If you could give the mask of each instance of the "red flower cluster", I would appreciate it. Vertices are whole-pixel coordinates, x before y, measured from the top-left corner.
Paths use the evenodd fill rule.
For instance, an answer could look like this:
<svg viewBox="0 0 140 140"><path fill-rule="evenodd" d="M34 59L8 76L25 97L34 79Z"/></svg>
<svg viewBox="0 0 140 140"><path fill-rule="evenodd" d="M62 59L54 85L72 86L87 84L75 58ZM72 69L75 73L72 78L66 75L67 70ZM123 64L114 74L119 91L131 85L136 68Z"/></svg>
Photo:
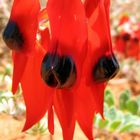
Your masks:
<svg viewBox="0 0 140 140"><path fill-rule="evenodd" d="M63 138L66 140L72 140L76 121L77 121L86 136L91 140L93 139L92 132L93 118L96 113L100 113L103 117L103 101L106 82L112 78L117 74L119 67L118 63L113 54L110 32L109 14L110 0L85 0L84 2L80 0L48 0L45 10L40 10L40 5L38 0L23 0L25 1L14 0L14 2L9 21L3 34L3 38L9 48L13 49L13 60L14 64L12 92L15 93L20 82L21 84L26 107L26 122L23 130L26 130L36 123L48 112L48 126L50 133L54 134L54 111L55 111L61 125L63 133Z"/></svg>
<svg viewBox="0 0 140 140"><path fill-rule="evenodd" d="M115 44L114 49L118 52L123 56L126 58L130 57L132 58L136 58L134 59L140 60L140 56L139 52L140 48L140 23L133 23L130 17L126 15L124 15L120 20L118 28L119 32L115 37Z"/></svg>

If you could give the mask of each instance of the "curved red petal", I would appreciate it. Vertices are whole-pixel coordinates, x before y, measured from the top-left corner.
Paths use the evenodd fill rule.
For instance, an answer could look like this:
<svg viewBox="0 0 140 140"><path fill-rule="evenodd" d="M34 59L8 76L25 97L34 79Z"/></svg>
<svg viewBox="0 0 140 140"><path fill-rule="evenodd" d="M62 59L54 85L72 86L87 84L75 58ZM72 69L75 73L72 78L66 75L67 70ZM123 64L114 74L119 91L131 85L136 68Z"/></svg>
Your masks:
<svg viewBox="0 0 140 140"><path fill-rule="evenodd" d="M51 106L48 111L48 127L49 131L53 136L54 132L54 114L52 106Z"/></svg>
<svg viewBox="0 0 140 140"><path fill-rule="evenodd" d="M103 117L101 118L104 118L104 113L103 115L104 111L103 113L104 105L104 92L106 85L105 83L102 83L93 85L92 86L91 90L93 91L93 98L95 99L94 103L95 101L95 112L97 113L101 113L99 114Z"/></svg>
<svg viewBox="0 0 140 140"><path fill-rule="evenodd" d="M75 125L75 118L74 113L75 109L74 100L74 94L76 93L66 90L62 90L61 92L61 90L57 92L54 97L54 107L62 128L63 134L63 139L66 140L72 140L73 138L74 131Z"/></svg>
<svg viewBox="0 0 140 140"><path fill-rule="evenodd" d="M93 123L94 113L96 108L95 107L95 100L97 99L94 99L92 94L93 94L91 90L89 85L87 85L85 80L83 79L80 84L78 90L76 101L76 118L81 128L85 134L88 138L88 139L93 140L93 134L92 136L93 128Z"/></svg>
<svg viewBox="0 0 140 140"><path fill-rule="evenodd" d="M110 44L111 48L109 49L112 49L112 45L111 36L110 23L110 0L104 0L104 7L106 15L106 19L108 28L108 34L110 42Z"/></svg>
<svg viewBox="0 0 140 140"><path fill-rule="evenodd" d="M51 42L49 49L50 52L56 52L60 54L61 55L67 55L72 57L76 64L77 72L78 75L82 74L81 73L81 70L82 64L85 58L87 50L87 20L85 14L84 7L80 0L71 0L73 1L65 0L49 0L47 6L47 10L49 18L50 24L51 33L52 37ZM80 76L77 76L77 79L81 77Z"/></svg>
<svg viewBox="0 0 140 140"><path fill-rule="evenodd" d="M13 72L12 87L12 92L15 93L17 91L19 83L21 79L22 75L24 71L25 66L27 61L27 56L26 55L19 52L20 53L16 52L18 53L14 53L13 58L13 63L14 65Z"/></svg>
<svg viewBox="0 0 140 140"><path fill-rule="evenodd" d="M104 4L101 0L98 6L99 11L98 12L98 16L96 21L92 26L92 30L95 31L100 39L100 49L102 49L101 56L103 55L104 54L108 54L112 53L112 48L111 48L112 46L110 41L111 39L110 40L108 25L109 27L107 20L107 19L105 11ZM99 57L100 57L100 56L96 56Z"/></svg>
<svg viewBox="0 0 140 140"><path fill-rule="evenodd" d="M38 50L38 51L28 59L27 65L24 72L23 76L21 80L21 85L23 90L23 94L25 102L26 108L26 122L24 127L23 130L24 131L26 130L39 121L45 114L48 108L50 108L50 106L52 102L53 93L53 89L51 89L45 85L45 84L41 78L40 73L40 69L42 61L44 54L44 52Z"/></svg>
<svg viewBox="0 0 140 140"><path fill-rule="evenodd" d="M110 32L108 23L109 24L105 10L105 6L104 1L100 0L96 9L92 14L96 13L97 17L95 22L89 22L88 31L88 38L89 42L88 46L88 50L87 54L88 56L86 59L84 67L84 73L87 75L86 80L86 84L89 86L92 93L92 95L94 99L94 103L95 111L96 113L100 113L103 117L103 109L104 95L105 83L95 83L93 76L93 69L95 65L102 56L112 53L112 46L110 37L109 32Z"/></svg>
<svg viewBox="0 0 140 140"><path fill-rule="evenodd" d="M102 56L112 54L112 46L110 32L108 18L109 18L105 10L105 5L103 0L100 0L98 4L97 9L93 12L95 12L97 16L96 21L92 23L90 22L89 21L88 30L88 42L89 40L88 49L88 55L87 59L88 59L86 63L88 63L87 68L88 78L92 77L92 71L91 66L93 66L94 68L95 65ZM88 83L92 83L93 79L87 81L91 81ZM95 56L96 53L96 58Z"/></svg>
<svg viewBox="0 0 140 140"><path fill-rule="evenodd" d="M97 113L100 113L102 116L103 118L103 110L104 94L104 90L106 86L105 85L107 84L103 83L96 83L94 82L93 73L93 62L95 61L95 57L93 60L93 52L95 48L91 48L93 47L89 45L91 44L89 44L88 56L83 66L84 68L83 73L85 74L82 76L86 78L86 81L85 83L88 88L90 88L90 90L88 89L85 90L85 91L87 94L86 90L90 93L88 94L92 94L90 96L92 95L93 100L94 104L94 109L96 110L93 110ZM95 47L99 42L98 43L99 39L97 35L96 37L96 33L95 35L93 34L91 34L93 35L95 40L96 40L93 45ZM100 51L97 51L96 54L98 56L100 56ZM86 74L86 77L85 76Z"/></svg>
<svg viewBox="0 0 140 140"><path fill-rule="evenodd" d="M26 66L26 63L28 58L27 53L29 53L29 48L35 46L35 42L37 29L38 25L37 21L37 17L40 7L38 0L32 0L28 1L28 0L23 1L15 0L13 4L12 10L11 12L10 21L15 21L18 26L23 37L24 42L23 47L21 52L16 52L15 50L14 54L15 54L13 58L14 63L13 78L12 92L15 93L17 89L19 83L23 74L24 70Z"/></svg>
<svg viewBox="0 0 140 140"><path fill-rule="evenodd" d="M15 21L18 26L23 37L24 42L23 46L23 50L28 51L26 50L31 50L28 48L31 48L35 46L36 33L37 31L38 26L38 22L37 17L40 9L40 5L38 0L23 0L25 1L18 0L14 0L14 1L11 13L10 20L11 21Z"/></svg>

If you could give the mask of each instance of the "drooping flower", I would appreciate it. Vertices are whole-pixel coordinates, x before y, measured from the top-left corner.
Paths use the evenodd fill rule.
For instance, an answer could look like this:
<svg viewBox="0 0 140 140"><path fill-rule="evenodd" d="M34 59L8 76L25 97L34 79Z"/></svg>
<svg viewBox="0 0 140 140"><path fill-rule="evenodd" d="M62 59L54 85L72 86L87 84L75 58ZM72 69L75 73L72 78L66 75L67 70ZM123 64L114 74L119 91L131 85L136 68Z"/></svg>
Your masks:
<svg viewBox="0 0 140 140"><path fill-rule="evenodd" d="M77 111L78 118L77 120L79 123L81 127L89 139L91 139L92 133L92 123L93 117L95 113L100 113L103 117L103 108L104 92L105 86L107 81L113 77L117 72L119 67L113 54L110 34L109 19L109 1L97 1L99 2L97 6L92 14L88 20L89 20L88 27L88 50L86 60L83 67L83 72L81 86L80 85L78 89L82 91L77 93L79 97L78 98L77 100L79 101L78 105L79 107ZM86 108L82 110L81 108L85 108L84 107ZM83 94L80 93L83 91Z"/></svg>
<svg viewBox="0 0 140 140"><path fill-rule="evenodd" d="M20 82L22 87L26 108L26 122L23 130L27 130L36 123L48 112L48 128L50 133L54 134L54 112L55 112L60 122L62 129L64 140L72 140L76 121L78 122L85 135L91 140L93 139L92 132L93 120L95 113L100 113L103 117L103 103L104 91L106 84L106 82L116 75L119 67L112 50L109 19L109 10L110 0L85 0L84 4L81 0L48 0L46 8L38 13L38 17L33 18L36 26L43 24L43 28L34 28L34 32L36 32L39 39L36 40L35 35L31 43L30 49L20 50L21 56L27 54L26 64L24 64L24 70L19 77L18 84ZM30 20L30 15L25 12L24 13ZM21 66L16 65L19 71ZM17 1L15 1L17 7L19 6ZM24 34L25 29L21 32ZM19 7L27 11L23 7ZM33 4L32 6L36 6L38 5ZM32 44L33 41L37 44ZM15 53L19 53L16 50ZM13 76L17 78L15 74ZM17 16L16 12L14 15Z"/></svg>
<svg viewBox="0 0 140 140"><path fill-rule="evenodd" d="M120 20L118 28L119 33L118 31L118 33L115 37L114 49L125 58L136 58L134 59L138 60L140 59L139 50L140 46L139 44L140 36L139 31L140 33L140 27L138 22L133 22L129 16L125 16L124 14Z"/></svg>
<svg viewBox="0 0 140 140"><path fill-rule="evenodd" d="M15 93L17 89L18 85L20 81L26 65L28 55L30 55L34 49L35 42L37 29L38 26L37 17L38 14L40 9L39 1L37 0L29 0L31 1L26 0L24 1L14 0L13 6L11 12L10 18L8 23L3 34L3 38L9 48L11 48L13 51L14 68L13 73L13 79L12 92Z"/></svg>

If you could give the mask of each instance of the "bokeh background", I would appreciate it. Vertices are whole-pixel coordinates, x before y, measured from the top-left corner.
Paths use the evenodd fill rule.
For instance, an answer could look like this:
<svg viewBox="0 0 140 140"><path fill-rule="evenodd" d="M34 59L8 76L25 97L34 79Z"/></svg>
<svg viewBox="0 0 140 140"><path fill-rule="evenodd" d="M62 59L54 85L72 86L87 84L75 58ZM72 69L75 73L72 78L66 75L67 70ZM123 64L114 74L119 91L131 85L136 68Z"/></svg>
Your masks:
<svg viewBox="0 0 140 140"><path fill-rule="evenodd" d="M111 31L112 35L113 47L115 54L120 64L120 72L113 80L109 81L108 85L105 91L104 113L106 120L103 121L98 114L93 121L95 124L93 130L93 134L96 140L140 140L140 53L140 16L139 12L140 8L140 0L135 1L133 0L111 0L111 20L110 18L111 26ZM13 96L11 92L12 74L12 68L11 51L7 48L2 39L2 33L6 24L8 20L13 0L0 0L0 140L62 140L61 129L58 122L57 118L55 116L55 135L53 136L50 135L47 129L47 115L37 124L27 132L21 133L22 128L24 124L26 111L25 105L23 99L21 92L20 86L16 95ZM86 140L86 138L81 131L77 124L75 132L74 140ZM40 1L44 4L46 2L43 0Z"/></svg>

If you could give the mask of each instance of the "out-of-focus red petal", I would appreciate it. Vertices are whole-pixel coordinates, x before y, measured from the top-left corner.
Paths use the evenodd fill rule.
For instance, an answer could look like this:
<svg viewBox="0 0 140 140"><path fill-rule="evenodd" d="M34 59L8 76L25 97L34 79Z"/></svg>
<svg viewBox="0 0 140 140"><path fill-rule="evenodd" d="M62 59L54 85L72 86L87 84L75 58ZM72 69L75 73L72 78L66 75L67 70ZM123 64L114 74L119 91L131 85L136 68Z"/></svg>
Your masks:
<svg viewBox="0 0 140 140"><path fill-rule="evenodd" d="M115 38L115 43L114 50L115 50L124 55L125 57L126 55L126 50L127 42L122 40L121 36L119 36Z"/></svg>
<svg viewBox="0 0 140 140"><path fill-rule="evenodd" d="M115 38L115 44L114 49L124 56L125 57L127 58L130 57L137 59L139 59L139 39L137 35L136 33L135 35L135 31L132 35L127 32L120 32L120 35Z"/></svg>
<svg viewBox="0 0 140 140"><path fill-rule="evenodd" d="M53 90L46 86L44 82L42 80L40 74L40 69L43 57L44 57L44 52L39 50L38 50L31 56L28 59L27 65L24 72L23 76L21 80L22 90L23 88L23 94L26 106L26 122L24 127L23 130L24 131L28 129L33 125L36 123L43 117L47 110L50 106L52 104Z"/></svg>
<svg viewBox="0 0 140 140"><path fill-rule="evenodd" d="M131 57L137 59L138 59L139 55L139 42L135 42L134 38L133 40L132 38L129 43L129 45L128 43L126 50L127 48L127 57Z"/></svg>
<svg viewBox="0 0 140 140"><path fill-rule="evenodd" d="M93 134L92 136L93 127L93 123L94 113L96 109L95 106L95 100L97 99L94 99L92 94L95 92L96 94L96 90L92 92L90 86L85 83L87 82L83 79L81 82L81 83L78 88L78 93L75 94L77 94L76 103L76 118L81 128L85 134L88 138L89 140L93 140Z"/></svg>
<svg viewBox="0 0 140 140"><path fill-rule="evenodd" d="M140 23L138 23L139 27L135 32L136 37L140 40Z"/></svg>
<svg viewBox="0 0 140 140"><path fill-rule="evenodd" d="M75 125L75 118L74 113L75 109L74 100L74 93L75 95L74 91L72 92L68 90L62 90L64 91L59 90L59 92L58 90L54 97L54 107L62 128L63 132L63 139L66 140L72 140L73 138L74 131Z"/></svg>
<svg viewBox="0 0 140 140"><path fill-rule="evenodd" d="M130 19L131 18L127 15L123 15L120 20L119 23L119 25L121 25L129 21Z"/></svg>
<svg viewBox="0 0 140 140"><path fill-rule="evenodd" d="M17 91L18 85L21 79L22 75L24 71L25 66L27 61L27 56L26 55L19 52L15 53L14 52L13 58L13 62L14 66L13 71L13 77L12 82L13 80L12 85L12 92L15 93Z"/></svg>
<svg viewBox="0 0 140 140"><path fill-rule="evenodd" d="M54 114L52 106L51 106L49 110L48 111L48 127L49 131L53 136L54 132Z"/></svg>
<svg viewBox="0 0 140 140"><path fill-rule="evenodd" d="M53 52L55 51L61 55L64 55L71 56L75 62L77 70L77 75L79 75L81 74L81 70L82 64L85 58L87 50L87 20L85 14L84 7L81 1L79 0L71 0L73 1L65 0L49 0L47 6L47 10L49 18L51 31L52 38L51 40L51 44L49 48L49 52ZM80 79L80 76L77 76L77 82L79 77Z"/></svg>
<svg viewBox="0 0 140 140"><path fill-rule="evenodd" d="M93 12L96 8L98 4L99 0L85 0L84 4L85 8L86 16L89 17L91 16Z"/></svg>

